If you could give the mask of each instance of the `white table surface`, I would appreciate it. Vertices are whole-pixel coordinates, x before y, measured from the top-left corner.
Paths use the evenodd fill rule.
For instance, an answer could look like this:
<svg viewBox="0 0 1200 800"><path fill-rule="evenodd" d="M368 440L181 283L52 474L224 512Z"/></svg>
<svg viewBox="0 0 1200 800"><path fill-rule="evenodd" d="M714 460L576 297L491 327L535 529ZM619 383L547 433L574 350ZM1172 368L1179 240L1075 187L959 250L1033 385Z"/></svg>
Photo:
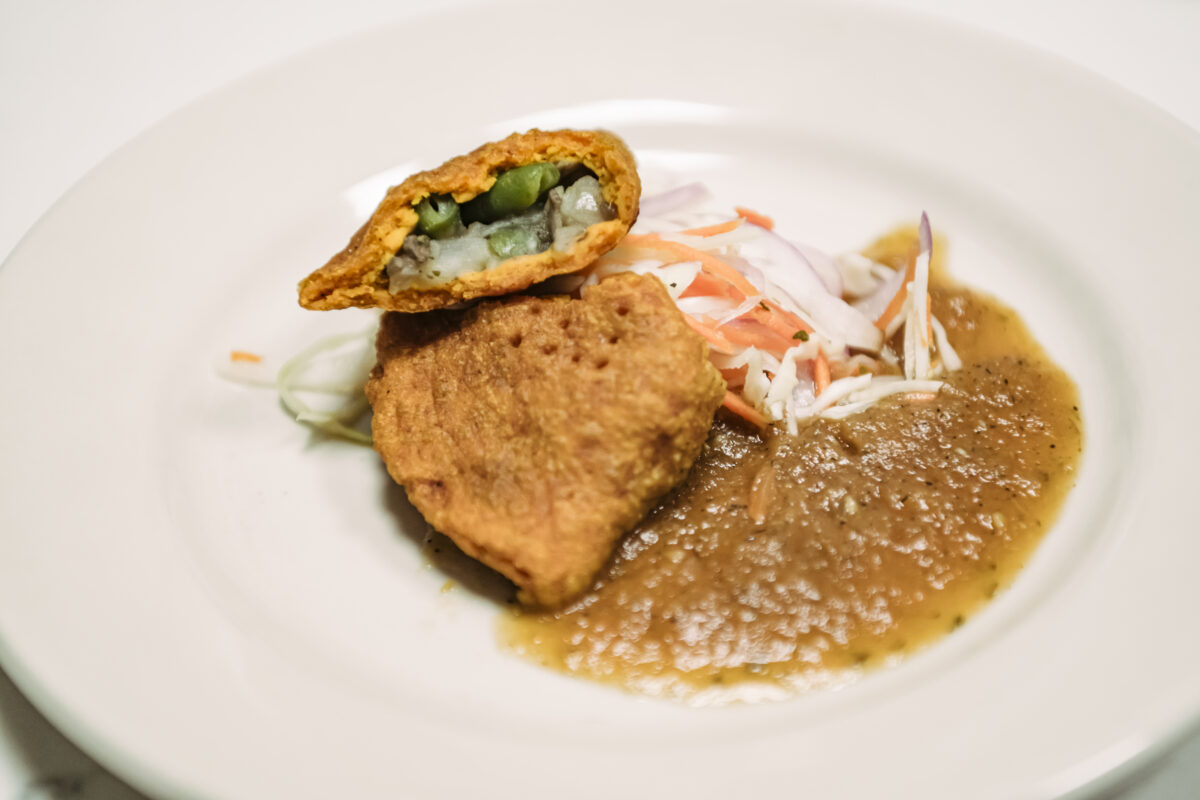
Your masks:
<svg viewBox="0 0 1200 800"><path fill-rule="evenodd" d="M172 111L242 75L329 40L402 19L438 4L399 0L344 0L324 3L313 0L107 0L103 2L0 0L0 256L7 256L27 229L79 178L121 144ZM909 9L991 31L1080 64L1163 109L1200 133L1200 0L1152 0L1115 2L1070 0L879 0L880 5ZM72 798L83 800L135 800L142 798L78 750L28 703L0 670L0 800ZM1112 800L1171 800L1200 797L1200 736L1196 734L1135 781L1106 795ZM465 4L466 0L442 0L441 7Z"/></svg>

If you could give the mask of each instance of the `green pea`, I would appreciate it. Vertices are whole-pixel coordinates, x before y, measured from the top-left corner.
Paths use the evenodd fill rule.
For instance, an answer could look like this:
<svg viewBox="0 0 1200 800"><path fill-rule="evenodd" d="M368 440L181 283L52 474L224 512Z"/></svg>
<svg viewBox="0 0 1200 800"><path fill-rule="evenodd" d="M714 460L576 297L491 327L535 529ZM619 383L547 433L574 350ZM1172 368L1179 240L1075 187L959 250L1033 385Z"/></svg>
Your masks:
<svg viewBox="0 0 1200 800"><path fill-rule="evenodd" d="M538 252L539 248L539 240L533 231L515 226L497 229L487 239L489 249L497 258L506 259Z"/></svg>
<svg viewBox="0 0 1200 800"><path fill-rule="evenodd" d="M557 166L547 163L536 163L514 168L501 173L488 191L468 202L465 209L469 219L485 222L492 222L527 209L536 202L539 196L557 183L560 176Z"/></svg>
<svg viewBox="0 0 1200 800"><path fill-rule="evenodd" d="M459 205L448 195L425 197L417 206L418 220L418 230L434 238L443 238L456 232L460 225L460 212Z"/></svg>

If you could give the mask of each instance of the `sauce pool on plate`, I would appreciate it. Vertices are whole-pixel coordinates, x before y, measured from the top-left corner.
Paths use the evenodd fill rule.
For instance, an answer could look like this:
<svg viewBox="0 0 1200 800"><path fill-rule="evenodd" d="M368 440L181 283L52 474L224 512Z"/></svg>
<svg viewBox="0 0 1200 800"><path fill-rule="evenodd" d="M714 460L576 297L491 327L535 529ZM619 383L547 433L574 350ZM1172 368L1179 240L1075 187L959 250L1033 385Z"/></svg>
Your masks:
<svg viewBox="0 0 1200 800"><path fill-rule="evenodd" d="M984 294L956 285L935 270L931 287L932 313L941 320L964 365L944 377L947 385L925 401L893 396L842 420L817 417L792 436L778 424L761 433L721 414L688 478L625 538L590 591L554 613L516 612L502 623L502 638L514 651L558 670L649 694L681 698L785 696L807 688L845 683L868 668L891 663L955 629L1013 579L1053 522L1073 482L1083 440L1077 387L1052 361L1013 311ZM881 239L883 250L900 250L908 236ZM874 252L872 258L887 262L888 252Z"/></svg>

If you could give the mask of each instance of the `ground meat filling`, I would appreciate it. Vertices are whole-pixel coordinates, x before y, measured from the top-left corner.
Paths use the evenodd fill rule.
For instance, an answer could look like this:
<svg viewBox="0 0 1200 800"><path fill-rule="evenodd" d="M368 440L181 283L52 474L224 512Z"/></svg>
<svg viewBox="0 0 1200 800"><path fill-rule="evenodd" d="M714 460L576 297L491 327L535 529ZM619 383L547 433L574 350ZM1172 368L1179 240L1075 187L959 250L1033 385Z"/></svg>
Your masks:
<svg viewBox="0 0 1200 800"><path fill-rule="evenodd" d="M460 275L490 269L511 258L554 250L565 251L593 224L616 218L615 210L605 202L597 177L580 164L536 164L518 167L501 174L491 190L461 205L448 196L425 198L417 207L420 222L387 265L388 289L393 294L411 288L421 288L447 284Z"/></svg>

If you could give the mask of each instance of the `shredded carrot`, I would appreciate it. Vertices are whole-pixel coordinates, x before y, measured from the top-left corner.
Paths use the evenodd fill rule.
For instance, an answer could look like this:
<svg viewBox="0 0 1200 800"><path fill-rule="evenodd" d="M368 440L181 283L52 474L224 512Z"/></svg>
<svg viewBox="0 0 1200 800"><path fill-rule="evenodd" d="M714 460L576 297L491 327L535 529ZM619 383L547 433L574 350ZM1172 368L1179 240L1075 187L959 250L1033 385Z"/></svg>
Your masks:
<svg viewBox="0 0 1200 800"><path fill-rule="evenodd" d="M764 302L770 309L776 315L782 319L792 327L792 331L788 335L794 337L795 333L799 331L804 331L808 333L813 333L812 328L799 317L781 307L773 301L769 300L764 300Z"/></svg>
<svg viewBox="0 0 1200 800"><path fill-rule="evenodd" d="M721 333L716 327L704 323L686 314L682 314L684 319L693 329L704 337L710 348L718 352L729 355L736 353L740 349Z"/></svg>
<svg viewBox="0 0 1200 800"><path fill-rule="evenodd" d="M743 297L759 294L758 290L735 269L711 254L707 253L677 242L663 240L654 234L627 235L622 243L636 246L642 246L666 252L676 257L667 263L676 263L682 261L698 261L704 271L724 278L741 292Z"/></svg>
<svg viewBox="0 0 1200 800"><path fill-rule="evenodd" d="M736 229L743 224L743 219L739 217L721 223L684 230L678 232L679 234L693 236L706 237L728 232Z"/></svg>
<svg viewBox="0 0 1200 800"><path fill-rule="evenodd" d="M822 350L818 349L817 355L813 362L813 374L816 391L818 397L828 388L831 382L830 365Z"/></svg>
<svg viewBox="0 0 1200 800"><path fill-rule="evenodd" d="M777 333L772 329L752 318L744 317L726 324L720 327L720 333L729 341L744 348L752 346L768 352L780 358L794 344L790 339Z"/></svg>
<svg viewBox="0 0 1200 800"><path fill-rule="evenodd" d="M908 284L915 279L915 265L918 252L915 248L910 252L907 264L905 279L900 288L875 323L876 327L882 330L886 330L891 321L901 310L908 295Z"/></svg>
<svg viewBox="0 0 1200 800"><path fill-rule="evenodd" d="M723 406L733 413L741 417L756 426L762 428L766 426L768 420L762 414L748 404L739 396L727 390L724 400Z"/></svg>
<svg viewBox="0 0 1200 800"><path fill-rule="evenodd" d="M233 349L230 353L230 362L262 363L263 358L255 353Z"/></svg>
<svg viewBox="0 0 1200 800"><path fill-rule="evenodd" d="M774 222L772 218L748 208L737 206L735 210L738 216L746 220L751 223L772 231L774 227Z"/></svg>
<svg viewBox="0 0 1200 800"><path fill-rule="evenodd" d="M748 370L747 364L740 367L720 370L723 378L729 388L739 388L744 385L745 380Z"/></svg>
<svg viewBox="0 0 1200 800"><path fill-rule="evenodd" d="M794 338L796 333L801 330L807 330L806 326L799 327L768 306L768 308L756 307L747 314L789 342L788 347L793 346L799 342Z"/></svg>
<svg viewBox="0 0 1200 800"><path fill-rule="evenodd" d="M680 294L681 298L701 296L724 297L739 303L745 299L744 295L725 279L705 272L699 272L693 282Z"/></svg>
<svg viewBox="0 0 1200 800"><path fill-rule="evenodd" d="M786 311L772 301L764 299L761 308L754 308L734 323L757 323L752 325L726 324L719 329L699 323L686 315L693 328L702 334L714 349L723 352L733 352L736 345L757 347L780 357L795 344L794 337L800 331L811 332L811 327L794 314ZM748 296L758 295L759 291L738 272L727 264L705 252L674 242L662 240L656 234L627 236L621 244L639 248L655 248L675 256L678 261L700 261L702 271L680 297L707 296L725 297L736 302L741 302Z"/></svg>
<svg viewBox="0 0 1200 800"><path fill-rule="evenodd" d="M657 234L627 234L621 241L618 247L621 249L628 247L644 247L654 249L665 249L662 245L668 244Z"/></svg>

